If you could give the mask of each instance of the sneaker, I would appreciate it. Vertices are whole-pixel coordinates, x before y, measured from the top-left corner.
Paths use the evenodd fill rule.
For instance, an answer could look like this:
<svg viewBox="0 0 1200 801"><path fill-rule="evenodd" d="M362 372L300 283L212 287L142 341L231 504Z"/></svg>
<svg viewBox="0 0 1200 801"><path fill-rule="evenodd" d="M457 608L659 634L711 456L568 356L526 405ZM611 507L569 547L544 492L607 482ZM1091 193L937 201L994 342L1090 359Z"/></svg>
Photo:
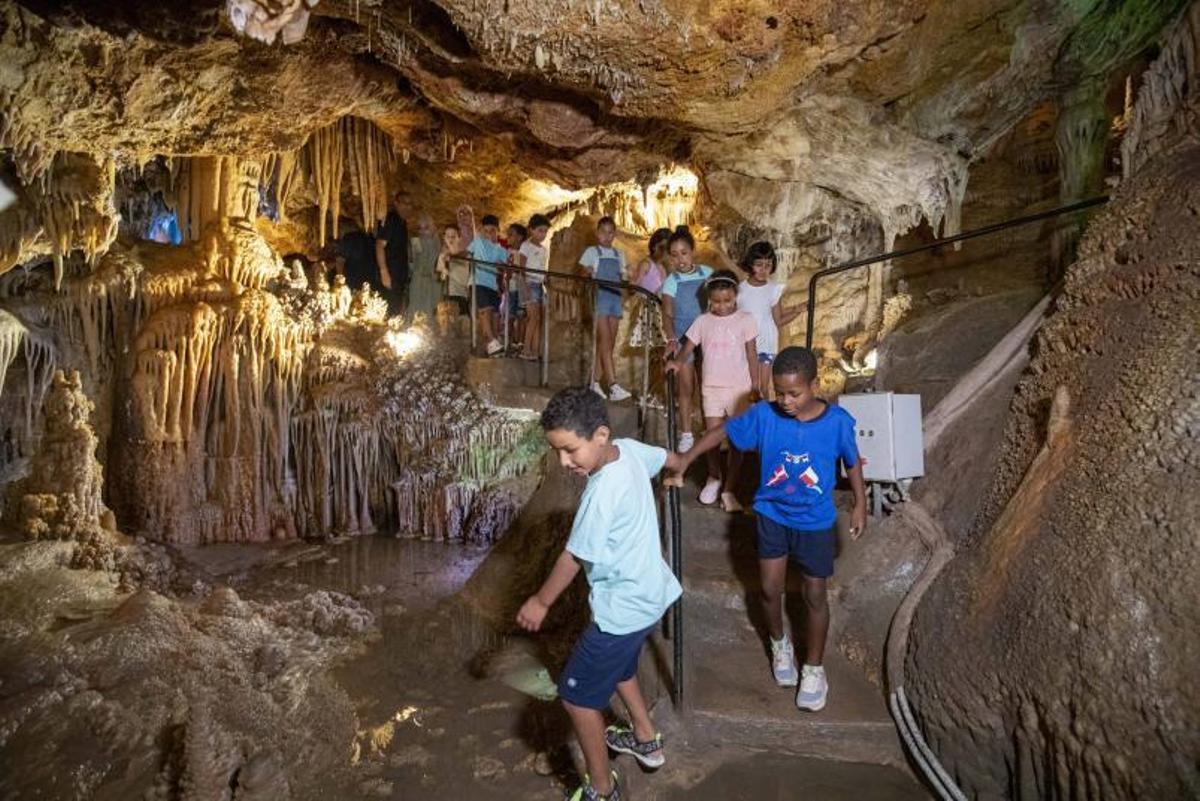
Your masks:
<svg viewBox="0 0 1200 801"><path fill-rule="evenodd" d="M828 685L823 667L804 664L803 669L803 675L799 690L796 697L796 704L799 709L810 711L820 711L826 704Z"/></svg>
<svg viewBox="0 0 1200 801"><path fill-rule="evenodd" d="M571 793L566 796L566 801L621 801L622 797L619 787L617 771L612 771L612 791L606 795L599 794L592 785L589 777L585 775L582 784Z"/></svg>
<svg viewBox="0 0 1200 801"><path fill-rule="evenodd" d="M699 495L699 502L706 506L715 504L719 497L722 484L721 479L710 477L703 488Z"/></svg>
<svg viewBox="0 0 1200 801"><path fill-rule="evenodd" d="M694 446L694 435L689 432L679 435L677 446L677 452L682 454L687 452Z"/></svg>
<svg viewBox="0 0 1200 801"><path fill-rule="evenodd" d="M606 394L603 390L598 382L594 382L591 386L591 390L602 398L607 400L608 396Z"/></svg>
<svg viewBox="0 0 1200 801"><path fill-rule="evenodd" d="M494 356L503 352L504 349L502 344L497 339L493 339L486 345L486 352L487 356Z"/></svg>
<svg viewBox="0 0 1200 801"><path fill-rule="evenodd" d="M638 741L631 727L616 725L607 727L605 734L605 740L608 747L612 751L631 755L643 766L650 769L657 769L665 763L665 757L663 753L663 739L661 734L656 734L653 739L645 742Z"/></svg>
<svg viewBox="0 0 1200 801"><path fill-rule="evenodd" d="M793 687L797 685L799 679L796 666L793 646L789 637L785 635L783 639L777 641L771 638L772 662L773 675L777 684L782 687Z"/></svg>
<svg viewBox="0 0 1200 801"><path fill-rule="evenodd" d="M632 397L631 393L618 384L614 382L609 388L608 396L610 401L623 401Z"/></svg>

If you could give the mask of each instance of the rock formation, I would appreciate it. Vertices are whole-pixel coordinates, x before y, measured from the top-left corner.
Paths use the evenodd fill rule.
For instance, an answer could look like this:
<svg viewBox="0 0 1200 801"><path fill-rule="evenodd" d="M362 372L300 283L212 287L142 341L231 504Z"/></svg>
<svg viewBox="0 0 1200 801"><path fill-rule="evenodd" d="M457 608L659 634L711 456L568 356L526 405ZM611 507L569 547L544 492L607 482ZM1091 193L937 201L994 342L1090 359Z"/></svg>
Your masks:
<svg viewBox="0 0 1200 801"><path fill-rule="evenodd" d="M1200 595L1192 578L1199 567L1197 483L1198 359L1196 312L1199 287L1196 210L1200 205L1200 149L1180 133L1197 111L1195 47L1200 25L1194 9L1170 36L1139 97L1126 160L1139 166L1089 228L1052 317L1038 336L1034 361L1018 387L995 482L971 531L959 544L960 553L926 595L917 615L906 676L931 743L964 788L983 797L1188 798L1200 788L1195 766L1200 698L1189 676L1200 656L1190 632L1200 627Z"/></svg>

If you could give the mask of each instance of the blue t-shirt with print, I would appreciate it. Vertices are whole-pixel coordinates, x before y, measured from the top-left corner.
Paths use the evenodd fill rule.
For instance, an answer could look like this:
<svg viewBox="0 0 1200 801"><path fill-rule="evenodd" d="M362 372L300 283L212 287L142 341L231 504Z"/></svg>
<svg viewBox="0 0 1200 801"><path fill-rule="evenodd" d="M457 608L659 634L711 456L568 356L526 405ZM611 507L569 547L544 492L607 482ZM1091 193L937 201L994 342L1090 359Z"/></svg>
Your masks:
<svg viewBox="0 0 1200 801"><path fill-rule="evenodd" d="M810 421L802 421L786 415L773 402L759 401L744 413L727 421L725 431L730 441L738 450L759 452L761 462L761 478L755 497L754 510L787 527L803 530L826 530L836 522L836 513L832 493L837 477L837 465L839 457L849 469L857 464L859 457L855 437L855 421L850 414L838 406L828 405L818 417Z"/></svg>
<svg viewBox="0 0 1200 801"><path fill-rule="evenodd" d="M630 439L613 440L620 456L589 477L565 548L582 562L591 589L589 598L594 621L602 632L617 635L640 631L654 624L681 594L681 586L662 557L656 502L650 481L663 468L667 454L665 450Z"/></svg>
<svg viewBox="0 0 1200 801"><path fill-rule="evenodd" d="M508 251L498 243L490 241L481 235L477 235L468 246L468 253L474 258L482 261L506 264L508 260ZM476 264L475 269L475 282L477 286L489 288L498 292L497 268Z"/></svg>

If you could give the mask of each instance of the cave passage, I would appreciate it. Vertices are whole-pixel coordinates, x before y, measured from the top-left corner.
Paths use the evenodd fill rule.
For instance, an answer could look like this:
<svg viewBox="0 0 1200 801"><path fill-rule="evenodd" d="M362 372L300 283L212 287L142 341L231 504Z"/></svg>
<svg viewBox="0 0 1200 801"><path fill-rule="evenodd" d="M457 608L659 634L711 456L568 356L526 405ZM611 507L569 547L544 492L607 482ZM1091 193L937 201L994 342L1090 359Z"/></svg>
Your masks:
<svg viewBox="0 0 1200 801"><path fill-rule="evenodd" d="M609 0L196 0L180 3L0 0L0 798L228 801L427 797L437 799L1151 799L1200 797L1199 586L1200 148L1192 134L1200 105L1200 2L817 2Z"/></svg>

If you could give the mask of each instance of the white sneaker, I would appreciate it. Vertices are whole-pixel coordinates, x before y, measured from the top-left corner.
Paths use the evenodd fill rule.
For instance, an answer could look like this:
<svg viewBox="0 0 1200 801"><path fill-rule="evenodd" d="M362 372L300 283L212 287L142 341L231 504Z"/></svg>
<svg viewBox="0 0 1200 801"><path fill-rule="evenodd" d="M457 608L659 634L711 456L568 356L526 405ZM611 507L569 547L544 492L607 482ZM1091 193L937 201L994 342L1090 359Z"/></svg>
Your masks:
<svg viewBox="0 0 1200 801"><path fill-rule="evenodd" d="M486 345L486 352L488 356L495 356L503 351L503 346L497 339L493 339Z"/></svg>
<svg viewBox="0 0 1200 801"><path fill-rule="evenodd" d="M776 641L772 637L771 641L773 675L777 684L782 687L793 687L797 685L799 679L795 661L794 649L790 639L786 634L783 639Z"/></svg>
<svg viewBox="0 0 1200 801"><path fill-rule="evenodd" d="M690 432L679 435L677 446L677 452L682 454L688 452L694 445L694 435Z"/></svg>
<svg viewBox="0 0 1200 801"><path fill-rule="evenodd" d="M609 388L608 398L612 401L623 401L632 397L631 393L626 390L616 383L613 383Z"/></svg>
<svg viewBox="0 0 1200 801"><path fill-rule="evenodd" d="M810 711L820 711L826 704L828 685L823 667L804 664L802 671L802 678L799 690L796 697L796 704L799 709Z"/></svg>
<svg viewBox="0 0 1200 801"><path fill-rule="evenodd" d="M607 400L609 398L601 387L598 382L594 382L591 386L591 390L602 398Z"/></svg>
<svg viewBox="0 0 1200 801"><path fill-rule="evenodd" d="M719 497L722 484L721 479L710 477L699 495L699 499L700 503L707 506L715 503Z"/></svg>

